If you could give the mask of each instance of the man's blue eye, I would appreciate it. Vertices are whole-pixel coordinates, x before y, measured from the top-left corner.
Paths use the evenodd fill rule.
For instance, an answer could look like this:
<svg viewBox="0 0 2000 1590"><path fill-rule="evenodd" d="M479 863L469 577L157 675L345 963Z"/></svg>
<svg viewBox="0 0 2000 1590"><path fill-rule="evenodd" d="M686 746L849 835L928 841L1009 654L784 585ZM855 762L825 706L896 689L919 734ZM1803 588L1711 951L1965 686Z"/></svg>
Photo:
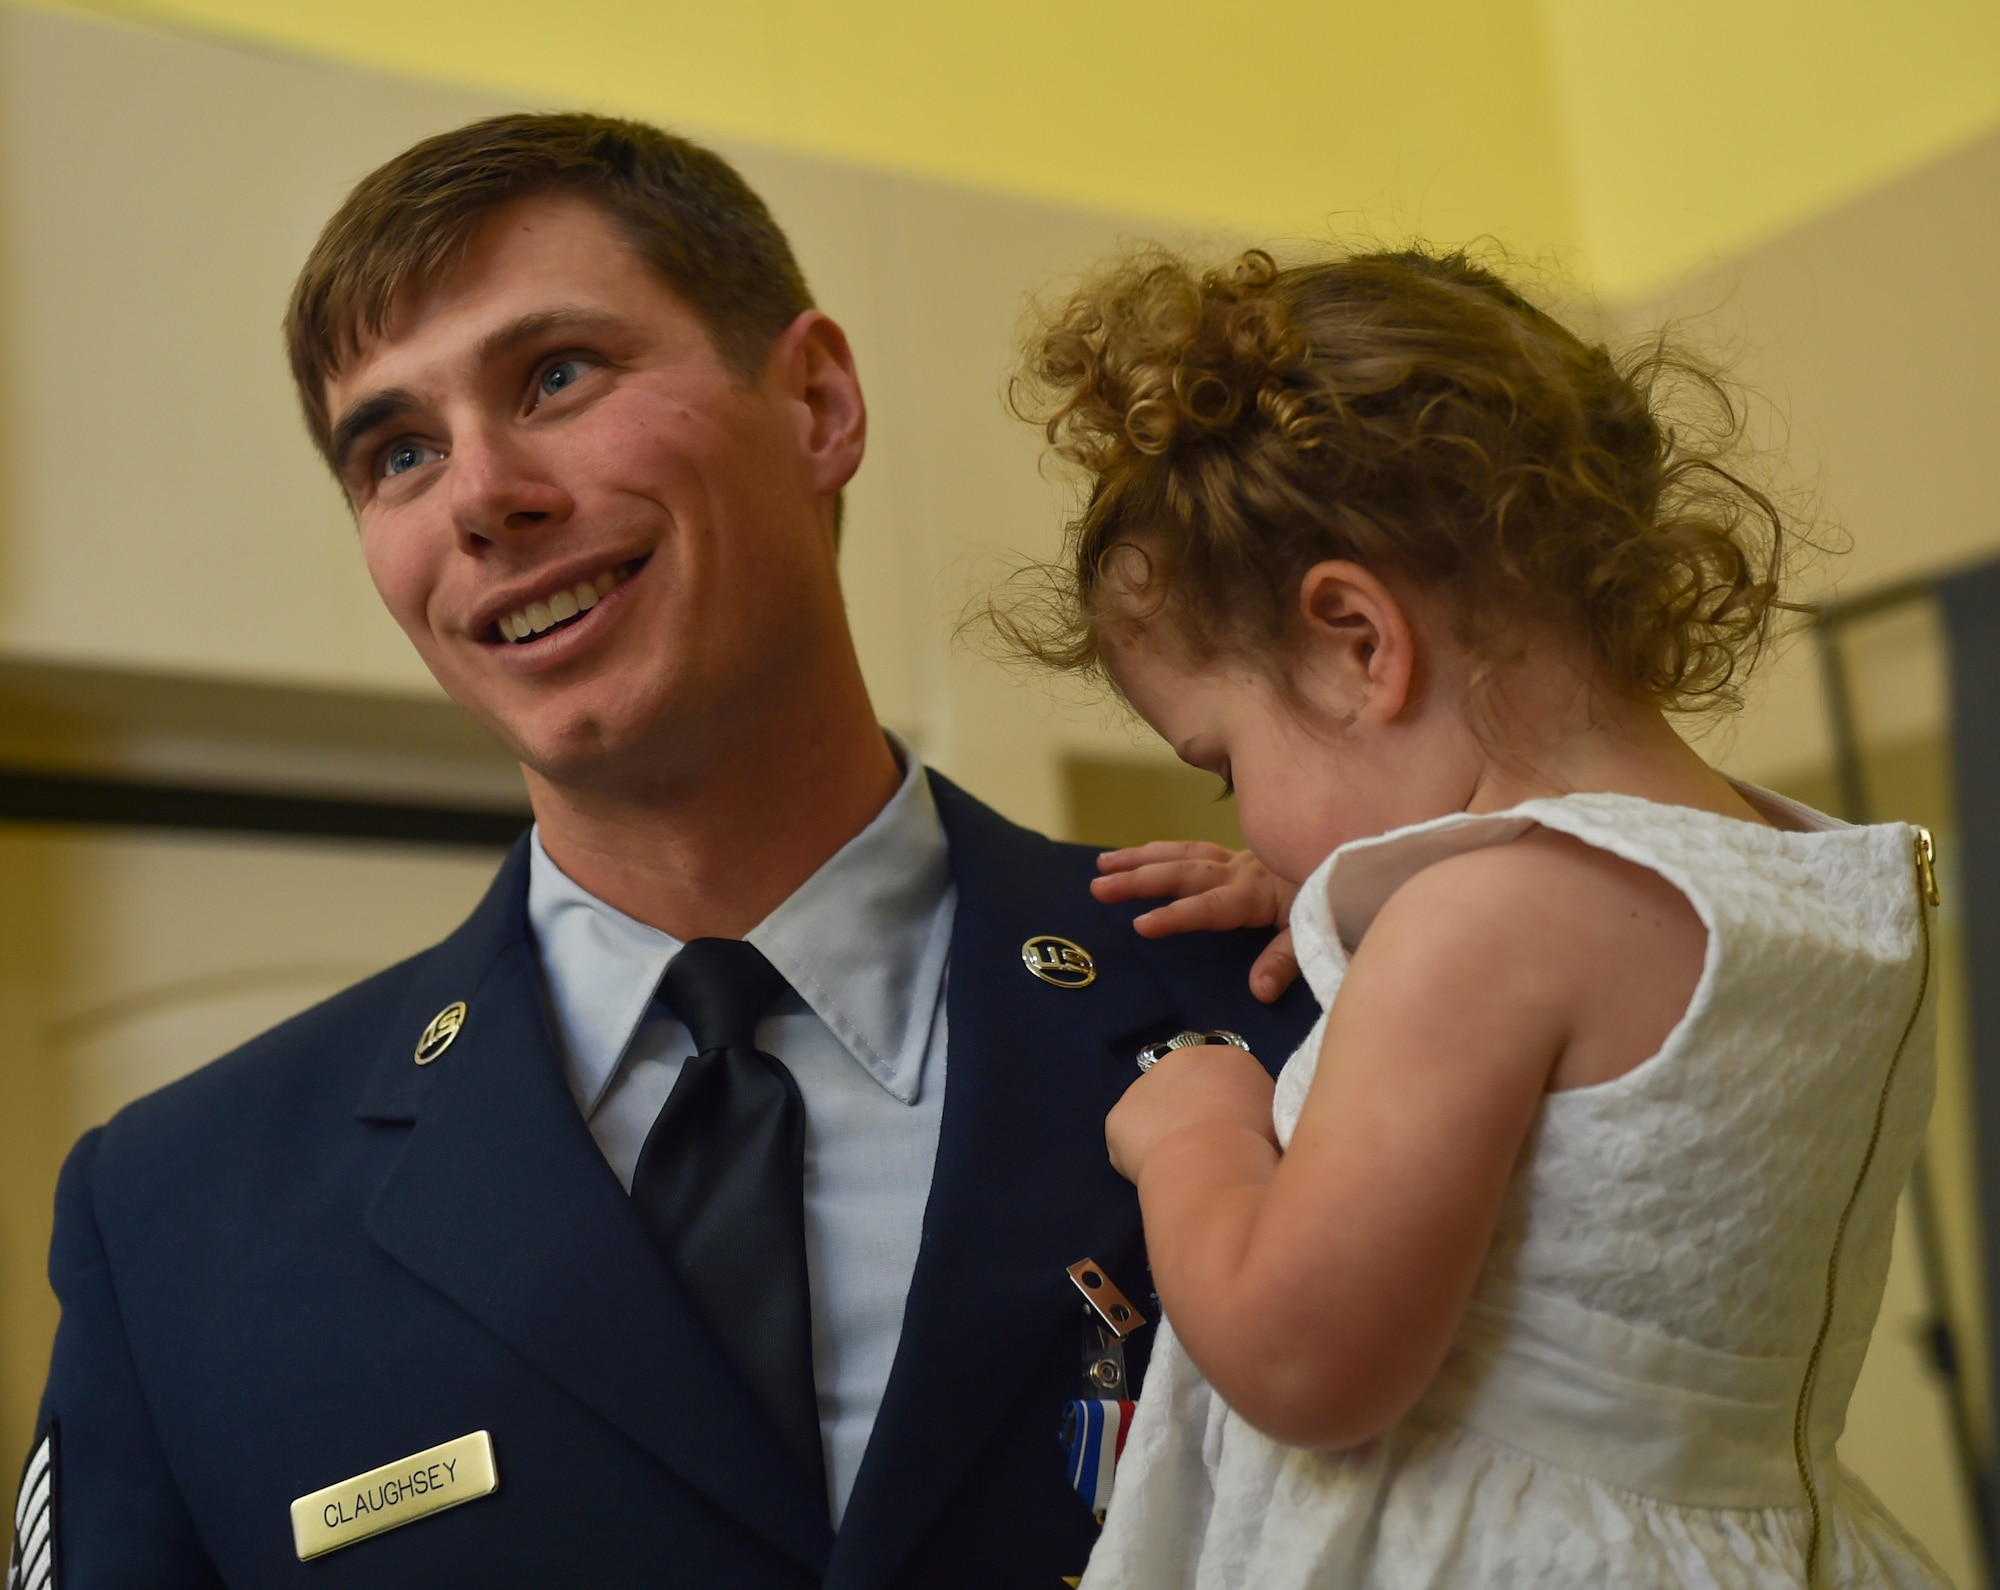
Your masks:
<svg viewBox="0 0 2000 1590"><path fill-rule="evenodd" d="M581 360L567 359L551 364L543 373L538 384L542 396L553 396L579 379L582 372Z"/></svg>
<svg viewBox="0 0 2000 1590"><path fill-rule="evenodd" d="M431 450L413 442L398 443L384 455L383 472L384 476L395 476L419 466Z"/></svg>

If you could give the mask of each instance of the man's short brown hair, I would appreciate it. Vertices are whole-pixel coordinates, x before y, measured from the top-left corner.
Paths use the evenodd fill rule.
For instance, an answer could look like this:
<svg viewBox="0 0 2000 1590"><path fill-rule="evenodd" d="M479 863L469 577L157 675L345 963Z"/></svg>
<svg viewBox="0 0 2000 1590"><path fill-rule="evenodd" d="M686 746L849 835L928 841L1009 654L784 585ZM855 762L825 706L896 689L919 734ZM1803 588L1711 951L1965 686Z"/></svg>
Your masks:
<svg viewBox="0 0 2000 1590"><path fill-rule="evenodd" d="M644 261L701 316L723 357L747 377L757 375L773 340L813 301L788 241L761 199L726 161L702 146L644 123L582 113L520 113L492 117L420 142L362 179L324 229L295 285L283 325L289 360L312 438L335 472L325 388L367 335L379 334L399 294L431 284L455 265L478 227L494 210L520 198L552 194L576 195L599 205Z"/></svg>

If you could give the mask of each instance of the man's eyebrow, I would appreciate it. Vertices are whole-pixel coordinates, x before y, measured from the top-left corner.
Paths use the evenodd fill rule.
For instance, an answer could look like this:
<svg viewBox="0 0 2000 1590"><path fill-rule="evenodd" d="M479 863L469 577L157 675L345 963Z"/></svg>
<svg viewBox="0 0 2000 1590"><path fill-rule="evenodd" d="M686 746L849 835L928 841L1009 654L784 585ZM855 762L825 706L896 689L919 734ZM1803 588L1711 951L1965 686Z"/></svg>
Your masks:
<svg viewBox="0 0 2000 1590"><path fill-rule="evenodd" d="M418 407L416 397L406 389L392 388L372 394L348 410L334 426L331 435L330 450L338 471L344 474L349 466L351 453L361 439L394 419Z"/></svg>
<svg viewBox="0 0 2000 1590"><path fill-rule="evenodd" d="M602 309L580 306L558 306L524 315L486 335L478 344L477 355L482 360L510 351L523 343L534 341L556 332L600 333L621 328L626 323L616 314Z"/></svg>

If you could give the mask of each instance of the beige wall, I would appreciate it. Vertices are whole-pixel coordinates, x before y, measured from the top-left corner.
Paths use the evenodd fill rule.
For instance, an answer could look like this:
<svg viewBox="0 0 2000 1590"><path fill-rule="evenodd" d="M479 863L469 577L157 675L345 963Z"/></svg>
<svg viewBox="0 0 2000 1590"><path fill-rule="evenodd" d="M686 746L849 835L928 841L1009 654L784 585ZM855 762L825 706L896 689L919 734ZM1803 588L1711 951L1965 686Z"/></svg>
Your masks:
<svg viewBox="0 0 2000 1590"><path fill-rule="evenodd" d="M1762 440L1787 452L1792 476L1815 497L1820 529L1852 550L1805 568L1803 594L1855 593L1900 577L2000 554L2000 504L1993 487L1994 434L2000 429L2000 298L1994 293L1994 263L2000 253L2000 135L1995 135L1679 286L1657 300L1620 309L1616 317L1633 329L1688 317L1692 340L1730 356L1735 371L1760 397ZM1809 646L1796 646L1753 695L1751 708L1718 745L1724 762L1754 777L1774 777L1824 761L1829 753ZM1936 692L1895 689L1887 674L1874 693L1873 729L1896 739L1935 731L1943 698ZM1877 649L1872 670L1893 669L1893 650Z"/></svg>

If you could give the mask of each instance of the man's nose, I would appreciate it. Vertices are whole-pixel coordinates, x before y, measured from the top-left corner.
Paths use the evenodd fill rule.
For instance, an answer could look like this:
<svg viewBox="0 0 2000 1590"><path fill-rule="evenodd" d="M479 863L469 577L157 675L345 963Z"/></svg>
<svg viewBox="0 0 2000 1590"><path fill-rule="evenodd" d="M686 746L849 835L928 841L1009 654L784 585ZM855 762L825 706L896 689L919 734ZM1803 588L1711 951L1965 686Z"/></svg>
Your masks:
<svg viewBox="0 0 2000 1590"><path fill-rule="evenodd" d="M483 429L454 437L451 461L452 512L460 538L466 542L496 542L564 522L572 511L572 500L521 439Z"/></svg>

